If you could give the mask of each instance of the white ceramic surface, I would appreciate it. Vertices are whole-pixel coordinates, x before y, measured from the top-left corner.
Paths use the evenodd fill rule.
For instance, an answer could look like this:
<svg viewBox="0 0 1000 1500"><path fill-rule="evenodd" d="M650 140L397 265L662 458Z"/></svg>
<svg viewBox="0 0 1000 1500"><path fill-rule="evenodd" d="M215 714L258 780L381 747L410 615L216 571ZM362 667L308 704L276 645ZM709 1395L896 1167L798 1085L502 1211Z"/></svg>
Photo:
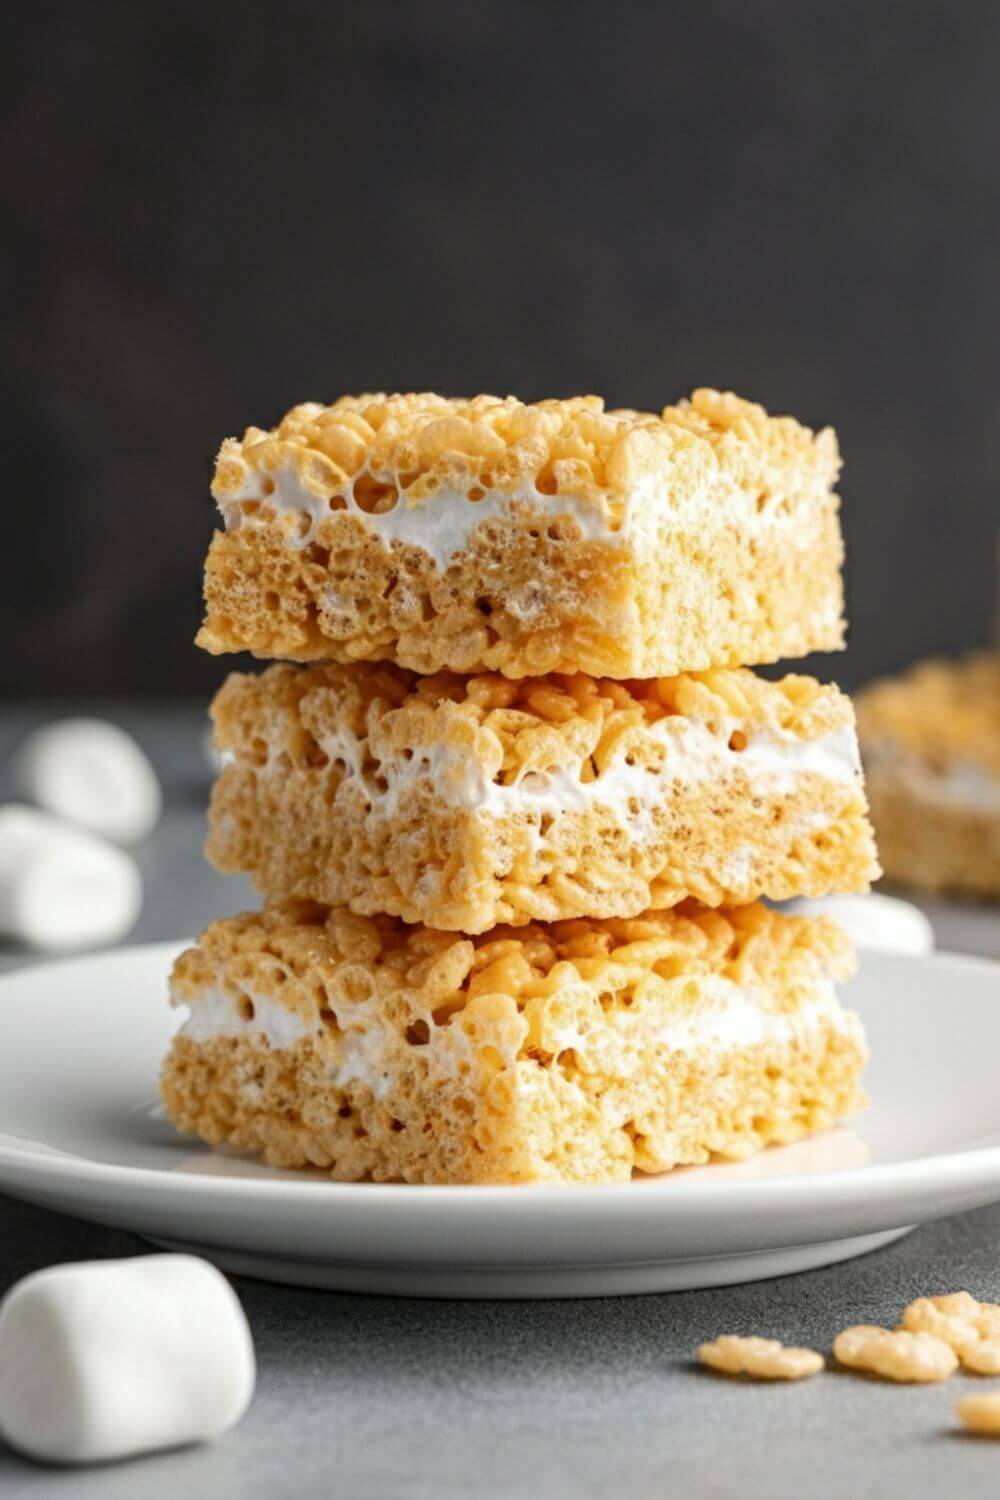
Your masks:
<svg viewBox="0 0 1000 1500"><path fill-rule="evenodd" d="M818 898L800 898L783 904L783 909L807 915L828 914L845 930L857 949L923 955L932 952L935 946L933 928L926 914L911 902L879 892L856 895L834 895Z"/></svg>
<svg viewBox="0 0 1000 1500"><path fill-rule="evenodd" d="M709 1166L607 1187L450 1188L332 1183L320 1174L282 1173L177 1136L157 1110L158 1064L178 1018L165 1004L165 976L177 945L157 945L23 969L0 979L0 1188L45 1206L135 1231L161 1244L198 1250L226 1269L273 1279L351 1290L442 1296L567 1296L667 1290L748 1280L826 1264L880 1246L917 1222L1000 1200L1000 966L972 959L866 953L847 997L866 1021L874 1055L867 1082L873 1105L856 1123L793 1147L768 1152L748 1164Z"/></svg>

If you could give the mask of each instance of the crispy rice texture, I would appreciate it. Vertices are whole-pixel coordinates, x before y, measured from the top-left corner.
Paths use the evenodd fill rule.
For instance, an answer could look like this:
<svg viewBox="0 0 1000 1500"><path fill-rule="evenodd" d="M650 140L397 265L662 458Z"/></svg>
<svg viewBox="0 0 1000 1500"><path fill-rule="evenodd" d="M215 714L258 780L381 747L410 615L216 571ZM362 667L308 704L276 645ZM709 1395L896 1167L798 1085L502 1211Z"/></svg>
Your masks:
<svg viewBox="0 0 1000 1500"><path fill-rule="evenodd" d="M369 915L384 912L444 929L480 933L500 923L635 915L695 897L710 906L866 889L878 872L862 783L790 768L783 778L761 779L745 768L744 748L755 729L808 741L854 723L851 703L839 690L798 675L772 684L742 669L626 684L580 676L511 682L499 676L418 678L395 667L273 666L261 675L231 675L214 702L215 744L229 762L213 789L207 855L219 870L248 872L266 897L301 896ZM717 769L705 780L655 777L666 751L653 727L668 718L683 732L693 719L716 733ZM560 774L571 778L558 809L483 810L456 802L467 789L480 801L493 789ZM649 771L650 802L600 801L595 788L626 761ZM586 784L595 798L578 806Z"/></svg>
<svg viewBox="0 0 1000 1500"><path fill-rule="evenodd" d="M512 678L574 670L621 679L792 657L842 646L841 541L835 485L840 460L833 431L814 432L730 394L702 390L660 414L606 410L594 396L526 405L510 397L451 400L428 394L346 397L329 406L297 405L272 432L253 427L221 448L212 488L228 527L213 538L205 570L206 617L197 642L212 653L246 650L288 660L391 660L420 672L496 670ZM446 504L455 510L499 497L510 504L482 519L441 567L422 545L381 535L390 511L401 506L431 527ZM301 501L291 510L279 508L275 493L290 475Z"/></svg>
<svg viewBox="0 0 1000 1500"><path fill-rule="evenodd" d="M847 941L831 921L782 916L757 905L719 913L694 906L629 921L575 922L494 932L474 939L292 902L214 924L174 966L173 1001L196 1009L205 996L225 997L248 1023L230 1034L176 1037L164 1066L162 1088L167 1113L180 1129L260 1155L275 1166L318 1166L337 1178L443 1183L601 1182L703 1161L714 1153L735 1158L824 1128L862 1104L858 1080L867 1055L859 1022L849 1011L827 1015L771 1043L719 1050L710 1044L687 1051L656 1042L664 1027L697 1014L725 979L753 993L771 1016L794 1016L828 977L845 977L853 965ZM264 997L298 1016L306 1028L299 1038L274 1047L252 1023Z"/></svg>
<svg viewBox="0 0 1000 1500"><path fill-rule="evenodd" d="M1000 652L983 651L952 661L937 659L921 662L899 677L876 682L857 697L858 722L863 748L870 752L907 752L940 770L957 760L976 763L1000 778Z"/></svg>

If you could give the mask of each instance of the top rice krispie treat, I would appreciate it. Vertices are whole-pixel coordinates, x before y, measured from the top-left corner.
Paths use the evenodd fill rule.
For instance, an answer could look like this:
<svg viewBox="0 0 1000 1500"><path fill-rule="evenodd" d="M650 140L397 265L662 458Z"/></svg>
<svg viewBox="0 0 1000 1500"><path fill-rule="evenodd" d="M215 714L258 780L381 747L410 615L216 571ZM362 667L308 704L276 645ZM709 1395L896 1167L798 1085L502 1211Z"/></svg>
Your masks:
<svg viewBox="0 0 1000 1500"><path fill-rule="evenodd" d="M841 541L835 485L840 461L833 431L812 431L730 394L701 390L660 414L608 410L594 396L527 404L508 398L447 399L433 394L370 395L296 406L271 432L252 427L221 446L212 487L226 526L212 540L205 571L206 618L197 642L212 653L240 651L297 661L390 660L420 673L497 671L511 678L580 671L607 678L646 678L733 664L756 664L842 646Z"/></svg>

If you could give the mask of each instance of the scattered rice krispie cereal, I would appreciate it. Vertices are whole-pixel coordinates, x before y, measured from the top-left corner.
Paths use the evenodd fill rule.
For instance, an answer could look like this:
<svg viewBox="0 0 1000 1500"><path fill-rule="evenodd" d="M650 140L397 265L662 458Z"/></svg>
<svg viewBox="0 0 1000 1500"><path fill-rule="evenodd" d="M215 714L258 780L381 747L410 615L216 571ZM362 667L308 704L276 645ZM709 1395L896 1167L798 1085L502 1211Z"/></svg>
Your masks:
<svg viewBox="0 0 1000 1500"><path fill-rule="evenodd" d="M833 981L846 976L852 964L848 942L830 920L793 918L756 905L713 912L693 903L633 920L579 921L494 930L474 939L295 901L214 923L175 964L171 998L191 1011L166 1060L162 1083L167 1114L179 1128L262 1155L272 1165L322 1167L337 1178L445 1182L618 1181L719 1155L738 1158L825 1128L860 1105L859 1076L867 1055L859 1021L837 1002Z"/></svg>
<svg viewBox="0 0 1000 1500"><path fill-rule="evenodd" d="M965 1290L935 1297L915 1299L904 1311L901 1328L929 1333L946 1342L958 1355L964 1367L977 1373L989 1375L1000 1375L1000 1304L980 1303Z"/></svg>
<svg viewBox="0 0 1000 1500"><path fill-rule="evenodd" d="M981 1338L965 1346L959 1353L963 1367L971 1372L987 1376L1000 1376L1000 1340Z"/></svg>
<svg viewBox="0 0 1000 1500"><path fill-rule="evenodd" d="M833 1351L837 1360L847 1367L864 1370L893 1381L912 1383L928 1383L941 1381L951 1376L958 1367L958 1359L952 1348L941 1339L929 1333L892 1330L872 1325L858 1325L842 1331L834 1341Z"/></svg>
<svg viewBox="0 0 1000 1500"><path fill-rule="evenodd" d="M734 1375L747 1375L758 1379L773 1380L797 1380L818 1373L824 1366L823 1357L815 1351L804 1347L786 1346L774 1339L721 1335L713 1341L699 1346L698 1357L701 1362L719 1372Z"/></svg>
<svg viewBox="0 0 1000 1500"><path fill-rule="evenodd" d="M221 447L212 487L226 526L212 541L205 572L206 618L197 642L213 653L242 650L288 660L391 660L422 673L498 671L512 678L578 671L616 678L650 677L735 663L762 663L842 646L841 540L835 484L841 462L832 430L817 433L730 394L701 390L659 414L607 409L595 396L526 404L512 398L447 399L433 394L369 395L295 406L271 432L254 427Z"/></svg>
<svg viewBox="0 0 1000 1500"><path fill-rule="evenodd" d="M956 1402L955 1411L965 1427L974 1432L1000 1436L1000 1389L988 1392L976 1393L963 1396Z"/></svg>
<svg viewBox="0 0 1000 1500"><path fill-rule="evenodd" d="M985 896L1000 896L1000 652L980 652L955 661L926 661L900 677L875 683L857 698L858 721L872 813L886 877L894 881L930 890L957 890Z"/></svg>
<svg viewBox="0 0 1000 1500"><path fill-rule="evenodd" d="M878 870L861 779L851 701L836 689L799 675L771 683L742 668L624 683L577 674L512 682L496 674L462 678L446 672L426 679L392 666L358 663L353 666L274 666L259 675L231 675L214 703L215 743L225 766L213 791L207 854L220 870L249 872L266 897L296 896L473 934L505 923L634 915L694 897L707 906L864 890Z"/></svg>

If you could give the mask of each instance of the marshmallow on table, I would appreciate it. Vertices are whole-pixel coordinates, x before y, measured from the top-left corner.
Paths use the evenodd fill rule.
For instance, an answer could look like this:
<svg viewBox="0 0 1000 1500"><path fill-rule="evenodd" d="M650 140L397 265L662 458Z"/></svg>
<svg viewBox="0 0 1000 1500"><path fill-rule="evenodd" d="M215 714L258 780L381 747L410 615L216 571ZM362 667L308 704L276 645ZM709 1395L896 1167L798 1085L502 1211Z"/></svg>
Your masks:
<svg viewBox="0 0 1000 1500"><path fill-rule="evenodd" d="M933 952L934 938L931 923L921 910L909 902L877 893L857 896L833 896L816 899L801 899L788 904L787 910L805 915L828 915L837 921L858 948L921 955Z"/></svg>
<svg viewBox="0 0 1000 1500"><path fill-rule="evenodd" d="M14 760L14 779L19 795L56 815L106 837L127 843L146 836L159 820L162 798L155 771L139 745L119 726L99 719L79 718L53 722L27 735Z"/></svg>
<svg viewBox="0 0 1000 1500"><path fill-rule="evenodd" d="M15 1285L0 1304L0 1432L12 1446L33 1458L60 1463L98 1462L212 1438L236 1424L251 1402L255 1380L254 1346L243 1310L227 1280L209 1263L188 1255L170 1254L62 1265L34 1273Z"/></svg>
<svg viewBox="0 0 1000 1500"><path fill-rule="evenodd" d="M116 941L132 929L142 904L142 880L134 860L124 850L33 808L11 805L0 807L0 936L16 939L38 948L60 950Z"/></svg>

